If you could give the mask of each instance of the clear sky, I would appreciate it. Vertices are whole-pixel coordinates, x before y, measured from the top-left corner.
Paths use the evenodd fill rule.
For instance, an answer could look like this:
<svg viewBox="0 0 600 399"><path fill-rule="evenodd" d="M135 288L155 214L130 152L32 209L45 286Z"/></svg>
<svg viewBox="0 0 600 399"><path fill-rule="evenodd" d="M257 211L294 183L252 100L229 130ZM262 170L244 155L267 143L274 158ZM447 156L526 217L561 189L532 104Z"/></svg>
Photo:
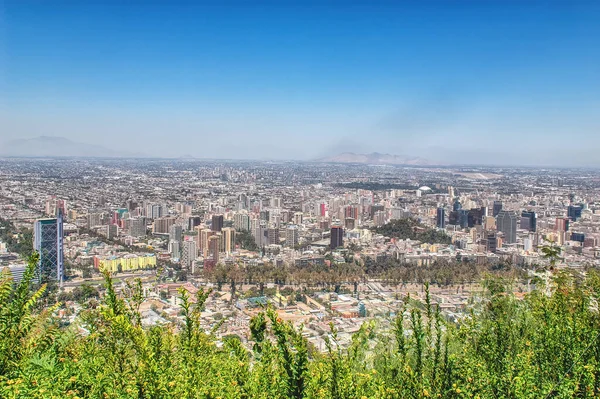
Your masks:
<svg viewBox="0 0 600 399"><path fill-rule="evenodd" d="M0 1L0 141L48 135L156 156L192 155L199 157L264 159L308 159L344 151L379 152L420 156L439 162L525 164L600 165L600 1L490 1L334 1L211 2L143 1Z"/></svg>

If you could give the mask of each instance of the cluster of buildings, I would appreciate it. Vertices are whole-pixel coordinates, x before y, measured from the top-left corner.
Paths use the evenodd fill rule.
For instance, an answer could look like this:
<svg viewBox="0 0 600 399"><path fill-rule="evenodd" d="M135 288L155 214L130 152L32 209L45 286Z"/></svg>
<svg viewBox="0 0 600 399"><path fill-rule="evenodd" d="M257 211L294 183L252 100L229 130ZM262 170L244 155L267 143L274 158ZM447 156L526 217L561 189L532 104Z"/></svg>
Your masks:
<svg viewBox="0 0 600 399"><path fill-rule="evenodd" d="M71 288L84 281L96 281L101 270L143 277L148 298L159 310L146 309L147 323L158 323L178 317L177 288L183 285L192 292L207 284L202 272L223 264L262 265L327 268L334 262L383 262L391 258L403 263L424 266L443 260L449 263L464 258L484 265L505 260L524 267L545 262L539 249L550 241L562 249L562 267L600 266L600 180L594 171L545 170L541 171L504 168L444 168L297 163L219 162L160 160L73 160L67 161L45 160L0 160L0 217L20 228L33 230L33 246L40 254L38 276ZM264 299L276 303L281 317L304 324L317 347L329 321L334 320L343 333L350 333L358 324L352 320L393 315L406 292L398 292L369 281L355 294L316 293L299 301L278 293ZM259 310L263 299L231 300L226 289L208 305L207 324L225 316L224 332L243 334L253 313ZM450 236L450 243L431 243L385 237L375 229L391 221L409 217L418 220L422 229L436 230ZM440 290L435 300L449 318L459 318L469 294ZM15 278L24 270L23 263L0 242L0 265L9 267ZM169 283L157 283L154 271L160 264L177 271ZM421 295L418 287L412 287L415 296Z"/></svg>

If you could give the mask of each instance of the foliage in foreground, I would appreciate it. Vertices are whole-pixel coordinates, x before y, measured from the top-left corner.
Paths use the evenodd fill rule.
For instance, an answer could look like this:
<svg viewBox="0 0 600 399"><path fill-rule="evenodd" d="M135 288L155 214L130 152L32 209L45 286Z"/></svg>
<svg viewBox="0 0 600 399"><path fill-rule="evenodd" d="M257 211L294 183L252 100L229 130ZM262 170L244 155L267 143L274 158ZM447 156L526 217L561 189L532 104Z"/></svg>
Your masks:
<svg viewBox="0 0 600 399"><path fill-rule="evenodd" d="M200 290L195 303L182 291L183 323L177 330L172 327L142 328L139 311L142 295L139 281L130 285L124 298L116 294L109 277L103 302L94 309L87 310L81 318L87 333L82 335L73 327L64 331L51 316L56 307L37 314L34 307L45 287L32 290L31 280L36 259L31 258L25 280L17 286L13 285L8 274L3 274L0 286L0 398L350 398L588 398L600 395L600 320L597 309L600 281L595 273L582 282L566 275L558 275L553 281L552 295L548 296L545 289L535 291L522 300L513 298L502 281L491 280L486 283L488 297L466 321L457 326L446 322L429 303L421 310L414 308L401 309L391 334L378 334L373 322L365 323L355 335L348 350L339 350L336 330L328 336L326 354L315 353L299 330L278 318L275 310L269 309L250 320L249 335L254 348L248 352L236 337L228 337L221 346L212 332L200 328L202 306L211 294Z"/></svg>

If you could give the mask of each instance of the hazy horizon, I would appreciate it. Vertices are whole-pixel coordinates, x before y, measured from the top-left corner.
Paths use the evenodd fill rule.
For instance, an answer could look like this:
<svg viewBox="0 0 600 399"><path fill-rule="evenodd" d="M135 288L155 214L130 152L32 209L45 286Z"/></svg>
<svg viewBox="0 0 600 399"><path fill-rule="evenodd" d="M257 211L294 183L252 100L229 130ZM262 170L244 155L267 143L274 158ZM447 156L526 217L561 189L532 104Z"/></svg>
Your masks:
<svg viewBox="0 0 600 399"><path fill-rule="evenodd" d="M299 3L247 5L230 1L229 5L192 5L181 2L124 5L114 0L92 3L7 1L0 4L0 93L0 143L49 135L150 157L180 157L188 154L198 158L308 160L344 152L365 153L375 152L420 157L436 163L461 164L600 166L600 118L597 114L600 98L600 48L596 43L600 33L600 3L589 1L553 2L387 2L340 4Z"/></svg>

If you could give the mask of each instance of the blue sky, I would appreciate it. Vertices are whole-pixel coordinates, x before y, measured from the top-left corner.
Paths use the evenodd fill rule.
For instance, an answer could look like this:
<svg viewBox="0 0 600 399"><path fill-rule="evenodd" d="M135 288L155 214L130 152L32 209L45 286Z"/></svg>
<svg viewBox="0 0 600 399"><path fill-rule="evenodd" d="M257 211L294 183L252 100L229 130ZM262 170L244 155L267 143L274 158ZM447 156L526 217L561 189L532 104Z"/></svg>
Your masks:
<svg viewBox="0 0 600 399"><path fill-rule="evenodd" d="M505 1L317 2L181 2L135 1L126 6L119 1L50 2L0 1L0 141L48 134L155 156L195 155L199 157L305 159L346 151L363 152L375 151L418 156L441 162L599 165L600 141L600 1Z"/></svg>

